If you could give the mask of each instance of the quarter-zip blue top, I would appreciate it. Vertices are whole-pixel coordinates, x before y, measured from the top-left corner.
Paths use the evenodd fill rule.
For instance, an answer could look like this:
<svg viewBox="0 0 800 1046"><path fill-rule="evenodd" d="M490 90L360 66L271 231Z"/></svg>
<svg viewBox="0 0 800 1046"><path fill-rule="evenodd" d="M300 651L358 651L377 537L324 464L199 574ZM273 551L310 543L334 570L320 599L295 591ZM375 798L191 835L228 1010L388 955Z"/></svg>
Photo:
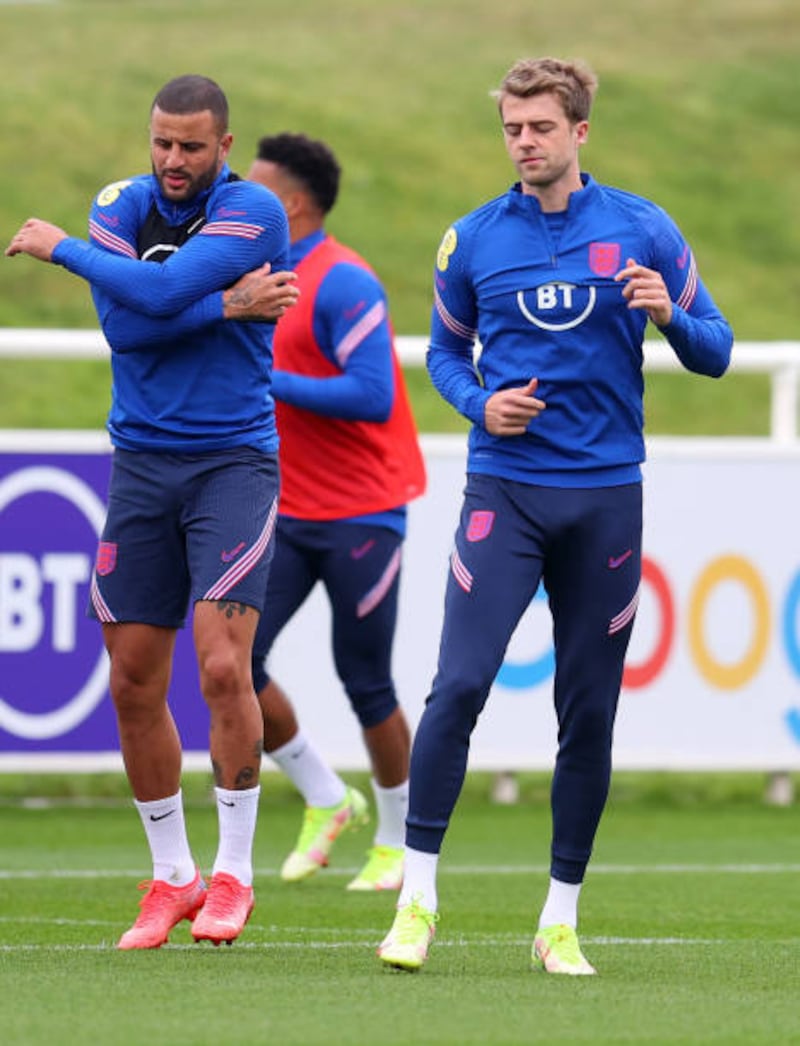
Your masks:
<svg viewBox="0 0 800 1046"><path fill-rule="evenodd" d="M288 265L289 240L286 214L277 197L263 186L234 177L226 164L208 189L183 205L164 200L154 175L142 175L108 185L94 200L89 221L90 242L70 237L58 244L52 260L90 282L98 317L112 350L112 403L107 425L113 444L123 449L198 453L249 444L273 453L279 445L270 390L273 325L223 320L222 291L246 273L269 261L274 272Z"/></svg>
<svg viewBox="0 0 800 1046"><path fill-rule="evenodd" d="M643 342L648 314L629 307L614 276L631 260L661 273L674 306L670 324L660 330L686 369L718 378L729 364L733 340L732 330L699 279L693 252L666 211L642 197L596 183L590 175L582 174L583 189L571 193L566 213L544 214L536 196L523 194L519 184L456 222L445 234L436 258L431 338L427 361L432 380L443 397L474 423L469 438L468 471L492 474L529 483L571 487L596 487L637 481L645 454L643 431ZM531 421L524 436L492 437L484 427L485 402L496 390L525 385L533 377L540 379L536 396L546 402L546 409ZM480 354L474 363L474 340L480 342Z"/></svg>

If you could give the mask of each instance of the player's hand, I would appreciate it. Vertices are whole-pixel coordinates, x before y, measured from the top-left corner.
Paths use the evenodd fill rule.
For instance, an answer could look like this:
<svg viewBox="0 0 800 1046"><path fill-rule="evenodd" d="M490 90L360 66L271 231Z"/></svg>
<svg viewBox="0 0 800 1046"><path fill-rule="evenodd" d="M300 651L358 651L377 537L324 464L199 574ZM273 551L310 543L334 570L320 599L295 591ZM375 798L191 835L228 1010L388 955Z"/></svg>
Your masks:
<svg viewBox="0 0 800 1046"><path fill-rule="evenodd" d="M538 386L538 378L533 378L524 386L503 389L490 396L485 405L484 423L486 429L490 434L498 436L510 436L524 434L530 421L535 418L545 409L546 405L544 401L535 397L535 393Z"/></svg>
<svg viewBox="0 0 800 1046"><path fill-rule="evenodd" d="M51 262L53 252L58 244L69 236L64 230L48 222L34 218L29 218L21 227L7 246L4 253L9 257L23 253L46 262Z"/></svg>
<svg viewBox="0 0 800 1046"><path fill-rule="evenodd" d="M296 303L300 292L295 284L296 274L290 271L271 272L271 266L267 263L261 267L246 274L223 293L224 319L255 321L275 321Z"/></svg>
<svg viewBox="0 0 800 1046"><path fill-rule="evenodd" d="M615 281L626 281L622 291L623 297L627 300L629 309L645 309L652 322L661 327L668 325L672 317L672 303L662 276L659 272L640 265L632 258L626 260L626 266L614 276Z"/></svg>

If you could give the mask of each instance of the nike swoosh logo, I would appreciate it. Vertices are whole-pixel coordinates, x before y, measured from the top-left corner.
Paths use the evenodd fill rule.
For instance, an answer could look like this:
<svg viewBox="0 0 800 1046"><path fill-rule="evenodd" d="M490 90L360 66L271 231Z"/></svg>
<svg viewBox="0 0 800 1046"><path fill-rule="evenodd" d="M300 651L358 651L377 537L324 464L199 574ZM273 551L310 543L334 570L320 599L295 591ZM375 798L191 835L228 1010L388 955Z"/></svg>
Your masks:
<svg viewBox="0 0 800 1046"><path fill-rule="evenodd" d="M153 822L162 821L176 812L174 808L161 815L150 814L150 820Z"/></svg>
<svg viewBox="0 0 800 1046"><path fill-rule="evenodd" d="M350 551L351 559L358 560L368 553L375 544L375 539L370 539L360 547L352 548Z"/></svg>
<svg viewBox="0 0 800 1046"><path fill-rule="evenodd" d="M221 555L221 560L225 563L231 562L245 547L245 542L240 542L236 547L229 551L222 550Z"/></svg>
<svg viewBox="0 0 800 1046"><path fill-rule="evenodd" d="M679 269L684 269L687 263L689 254L689 247L690 246L686 245L682 255L676 259L676 263Z"/></svg>
<svg viewBox="0 0 800 1046"><path fill-rule="evenodd" d="M235 807L236 803L233 801L227 801L223 799L221 799L218 801L227 807Z"/></svg>
<svg viewBox="0 0 800 1046"><path fill-rule="evenodd" d="M365 302L362 300L352 307L343 311L343 316L346 321L353 319L365 308Z"/></svg>
<svg viewBox="0 0 800 1046"><path fill-rule="evenodd" d="M626 560L632 556L632 549L628 549L625 553L617 557L609 557L608 564L609 569L614 570L619 568Z"/></svg>

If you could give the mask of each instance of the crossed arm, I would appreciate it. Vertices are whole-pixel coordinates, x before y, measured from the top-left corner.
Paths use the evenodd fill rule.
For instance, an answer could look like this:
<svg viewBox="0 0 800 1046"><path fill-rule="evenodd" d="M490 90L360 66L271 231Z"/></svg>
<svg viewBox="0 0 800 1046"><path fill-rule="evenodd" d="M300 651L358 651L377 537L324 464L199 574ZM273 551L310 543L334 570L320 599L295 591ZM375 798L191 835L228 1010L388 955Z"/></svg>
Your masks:
<svg viewBox="0 0 800 1046"><path fill-rule="evenodd" d="M296 302L300 292L295 285L296 275L290 271L271 272L269 262L243 276L221 294L222 320L275 322ZM4 253L8 258L22 253L45 262L52 262L55 249L69 234L54 224L35 218L29 218L12 238ZM149 329L148 333L153 340L175 334L177 329L185 334L210 322L208 302L214 294L168 318L148 317L136 312L139 327L144 321ZM115 326L133 311L118 303L107 321ZM112 336L108 340L113 344L117 339Z"/></svg>

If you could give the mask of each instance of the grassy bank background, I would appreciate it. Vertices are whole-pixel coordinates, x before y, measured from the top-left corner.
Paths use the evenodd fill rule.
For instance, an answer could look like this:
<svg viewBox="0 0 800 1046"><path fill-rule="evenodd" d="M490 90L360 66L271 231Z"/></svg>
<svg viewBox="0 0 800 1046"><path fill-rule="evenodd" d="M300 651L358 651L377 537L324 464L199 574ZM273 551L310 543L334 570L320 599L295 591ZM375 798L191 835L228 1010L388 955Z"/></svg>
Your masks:
<svg viewBox="0 0 800 1046"><path fill-rule="evenodd" d="M800 8L789 0L707 0L701 5L681 0L623 0L601 10L585 0L539 5L510 0L499 6L480 0L344 0L332 6L319 0L214 2L63 0L52 3L0 3L4 71L0 91L5 126L0 147L0 238L4 242L31 213L48 218L83 236L90 199L103 184L148 167L147 114L152 97L165 80L184 71L204 72L220 81L232 102L233 167L247 168L259 135L287 129L305 131L329 141L342 161L345 182L328 228L364 253L385 281L397 331L424 335L428 324L432 259L442 232L454 218L505 189L512 179L489 92L512 61L523 54L555 54L586 59L600 75L600 89L583 163L598 179L647 196L669 209L691 241L704 277L741 340L792 339L800 329L800 192L798 185L800 94L797 90ZM104 363L39 363L3 360L0 387L0 427L97 427L102 426L108 402L108 370ZM659 374L650 380L647 405L650 432L765 435L768 425L768 379L741 375L719 384ZM96 322L85 283L54 267L19 258L0 260L0 327L93 327ZM418 422L425 431L460 430L464 424L439 402L421 370L409 374Z"/></svg>

